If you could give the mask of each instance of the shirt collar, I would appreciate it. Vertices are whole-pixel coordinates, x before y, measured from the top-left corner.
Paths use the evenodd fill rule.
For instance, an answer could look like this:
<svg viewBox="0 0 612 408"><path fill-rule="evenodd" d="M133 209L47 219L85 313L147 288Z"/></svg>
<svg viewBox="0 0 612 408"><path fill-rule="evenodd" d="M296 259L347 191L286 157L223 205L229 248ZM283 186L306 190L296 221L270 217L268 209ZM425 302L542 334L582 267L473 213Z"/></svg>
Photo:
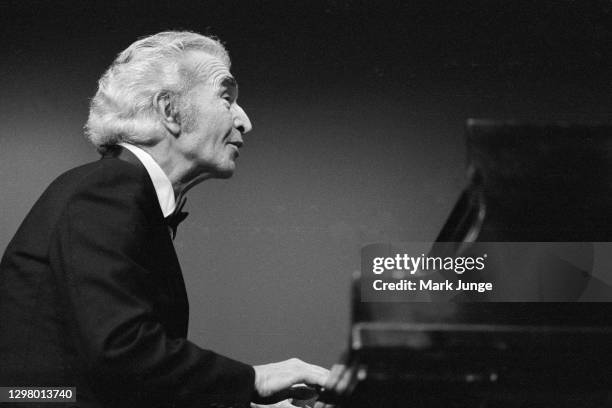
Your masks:
<svg viewBox="0 0 612 408"><path fill-rule="evenodd" d="M119 145L127 149L137 157L146 169L151 179L164 217L166 217L173 213L176 206L176 203L174 193L171 182L163 170L155 160L144 150L131 144L125 143L119 143Z"/></svg>

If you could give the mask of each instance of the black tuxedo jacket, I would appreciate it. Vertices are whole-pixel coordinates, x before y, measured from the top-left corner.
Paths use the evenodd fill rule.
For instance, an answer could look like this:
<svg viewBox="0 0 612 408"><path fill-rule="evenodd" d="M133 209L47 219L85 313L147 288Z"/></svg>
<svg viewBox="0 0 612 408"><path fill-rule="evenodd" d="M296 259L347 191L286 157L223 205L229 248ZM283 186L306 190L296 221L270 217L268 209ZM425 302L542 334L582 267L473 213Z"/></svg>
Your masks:
<svg viewBox="0 0 612 408"><path fill-rule="evenodd" d="M188 306L181 270L152 183L144 166L127 150L119 148L98 161L68 171L53 182L36 203L9 244L0 264L0 386L76 386L78 407L165 407L248 406L254 388L254 371L252 367L200 348L187 340Z"/></svg>

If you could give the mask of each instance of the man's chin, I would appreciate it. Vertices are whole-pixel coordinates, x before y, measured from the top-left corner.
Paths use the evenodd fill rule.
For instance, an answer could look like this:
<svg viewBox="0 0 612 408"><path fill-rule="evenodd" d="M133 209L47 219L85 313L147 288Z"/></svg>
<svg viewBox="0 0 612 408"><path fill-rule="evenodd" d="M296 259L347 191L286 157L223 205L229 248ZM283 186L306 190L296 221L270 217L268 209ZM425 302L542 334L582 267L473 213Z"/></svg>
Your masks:
<svg viewBox="0 0 612 408"><path fill-rule="evenodd" d="M216 178L222 179L226 179L230 178L234 174L235 166L232 165L231 167L221 168L223 169L217 169L214 176Z"/></svg>

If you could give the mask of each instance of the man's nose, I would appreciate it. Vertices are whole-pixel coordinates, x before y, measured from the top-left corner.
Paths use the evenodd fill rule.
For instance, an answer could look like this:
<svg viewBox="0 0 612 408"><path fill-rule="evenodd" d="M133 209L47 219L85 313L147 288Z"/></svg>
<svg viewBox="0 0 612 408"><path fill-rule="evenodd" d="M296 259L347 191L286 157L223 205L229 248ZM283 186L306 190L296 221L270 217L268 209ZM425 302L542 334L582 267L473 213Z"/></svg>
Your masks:
<svg viewBox="0 0 612 408"><path fill-rule="evenodd" d="M239 130L243 134L244 134L252 130L252 125L247 115L243 109L236 103L234 106L235 115L234 113L234 127Z"/></svg>

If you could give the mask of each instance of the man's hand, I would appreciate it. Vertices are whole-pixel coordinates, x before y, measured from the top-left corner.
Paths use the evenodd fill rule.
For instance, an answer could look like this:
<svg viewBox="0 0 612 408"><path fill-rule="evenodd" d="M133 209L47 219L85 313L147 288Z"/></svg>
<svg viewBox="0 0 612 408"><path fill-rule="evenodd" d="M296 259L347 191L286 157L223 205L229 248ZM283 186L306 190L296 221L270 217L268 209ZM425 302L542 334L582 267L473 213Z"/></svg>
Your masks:
<svg viewBox="0 0 612 408"><path fill-rule="evenodd" d="M357 370L342 364L337 364L332 367L327 383L324 385L325 391L322 397L325 397L325 392L332 396L334 401L337 401L350 394L357 384ZM314 408L335 408L335 403L318 401L314 404Z"/></svg>
<svg viewBox="0 0 612 408"><path fill-rule="evenodd" d="M255 389L257 393L257 397L254 402L257 403L269 404L291 398L305 399L303 387L292 387L298 384L305 384L313 386L324 386L329 376L329 370L315 365L309 364L298 359L293 358L285 361L263 365L254 366L255 374Z"/></svg>

